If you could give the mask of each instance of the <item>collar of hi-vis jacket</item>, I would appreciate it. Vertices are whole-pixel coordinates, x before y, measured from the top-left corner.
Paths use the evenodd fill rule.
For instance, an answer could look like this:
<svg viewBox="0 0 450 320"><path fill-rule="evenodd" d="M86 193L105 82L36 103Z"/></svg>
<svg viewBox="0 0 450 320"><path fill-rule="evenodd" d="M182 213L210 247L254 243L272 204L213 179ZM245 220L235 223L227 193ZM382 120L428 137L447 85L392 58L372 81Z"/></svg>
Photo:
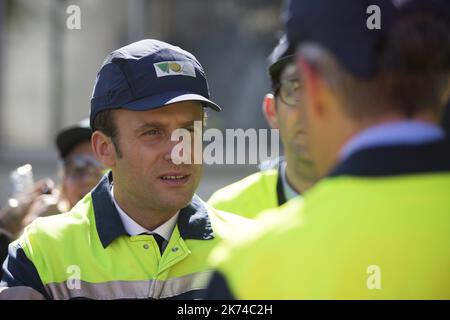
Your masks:
<svg viewBox="0 0 450 320"><path fill-rule="evenodd" d="M112 172L108 172L100 181L91 193L97 232L104 248L105 248L117 238L123 235L129 236L125 230L112 198L110 191L113 179ZM184 239L209 240L214 238L211 222L209 218L208 211L203 202L195 193L192 200L185 208L181 209L179 215L177 223L180 235Z"/></svg>
<svg viewBox="0 0 450 320"><path fill-rule="evenodd" d="M333 177L346 175L366 177L387 176L429 173L450 172L450 141L448 138L432 142L417 144L409 144L373 147L359 150L352 154L345 160L335 167L328 177Z"/></svg>
<svg viewBox="0 0 450 320"><path fill-rule="evenodd" d="M273 170L277 170L277 176L276 187L278 206L281 206L286 203L288 198L286 193L287 181L283 176L285 175L285 171L283 168L286 164L285 157L281 156L275 159L270 159L263 162L259 165L260 171Z"/></svg>

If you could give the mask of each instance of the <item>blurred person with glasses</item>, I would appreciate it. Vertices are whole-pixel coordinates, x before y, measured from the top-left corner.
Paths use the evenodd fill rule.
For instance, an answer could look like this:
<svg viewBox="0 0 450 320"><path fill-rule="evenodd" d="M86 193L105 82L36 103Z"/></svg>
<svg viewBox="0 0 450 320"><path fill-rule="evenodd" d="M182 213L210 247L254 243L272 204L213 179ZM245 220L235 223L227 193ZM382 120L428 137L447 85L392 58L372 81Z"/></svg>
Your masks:
<svg viewBox="0 0 450 320"><path fill-rule="evenodd" d="M261 165L261 170L243 179L216 191L207 202L217 209L235 213L250 218L255 218L262 210L279 207L291 199L302 194L316 182L317 178L306 143L305 131L298 120L299 104L303 104L303 88L302 81L298 77L293 59L294 51L284 35L269 57L269 65L268 70L271 80L272 92L265 95L263 103L263 112L271 128L280 130L280 138L284 148L284 157Z"/></svg>
<svg viewBox="0 0 450 320"><path fill-rule="evenodd" d="M54 182L50 179L43 179L34 184L32 191L16 196L13 202L9 201L9 206L0 211L0 228L13 239L18 237L24 228L36 218L60 213L68 211L94 187L102 176L103 168L93 155L90 142L92 132L89 126L89 120L86 119L76 124L65 128L59 132L56 138L56 145L59 155L59 164L60 166L59 175L61 183L60 187L56 187Z"/></svg>

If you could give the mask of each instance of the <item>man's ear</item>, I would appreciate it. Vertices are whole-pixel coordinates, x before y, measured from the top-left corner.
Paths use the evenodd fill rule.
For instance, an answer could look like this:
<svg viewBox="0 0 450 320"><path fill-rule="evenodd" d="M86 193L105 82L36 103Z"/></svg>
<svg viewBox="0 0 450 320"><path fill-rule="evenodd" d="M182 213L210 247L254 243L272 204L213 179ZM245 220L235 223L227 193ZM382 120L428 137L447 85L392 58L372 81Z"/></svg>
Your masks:
<svg viewBox="0 0 450 320"><path fill-rule="evenodd" d="M320 116L324 112L321 95L322 84L319 72L311 64L307 62L304 58L300 57L297 60L298 67L305 85L306 99L307 103L307 107L311 113L315 116Z"/></svg>
<svg viewBox="0 0 450 320"><path fill-rule="evenodd" d="M91 144L94 154L98 160L102 163L104 167L111 168L115 166L116 156L116 152L115 147L110 137L107 136L103 133L99 131L95 131L92 135L91 140Z"/></svg>
<svg viewBox="0 0 450 320"><path fill-rule="evenodd" d="M276 103L275 98L273 94L267 93L264 98L262 108L263 106L263 112L266 119L272 129L279 129L279 124L277 114Z"/></svg>

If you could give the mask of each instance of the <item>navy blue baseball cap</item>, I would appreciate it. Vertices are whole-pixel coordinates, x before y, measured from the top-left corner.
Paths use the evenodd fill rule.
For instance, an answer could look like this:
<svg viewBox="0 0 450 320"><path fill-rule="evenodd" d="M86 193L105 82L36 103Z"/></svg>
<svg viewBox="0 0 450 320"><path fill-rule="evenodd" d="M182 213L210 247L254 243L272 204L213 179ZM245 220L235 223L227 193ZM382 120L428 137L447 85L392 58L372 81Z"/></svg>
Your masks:
<svg viewBox="0 0 450 320"><path fill-rule="evenodd" d="M343 67L354 75L363 78L372 78L378 71L379 54L390 29L402 15L428 11L448 19L449 0L330 0L291 0L286 3L283 17L287 33L287 40L295 47L306 42L312 42L319 43L332 53ZM381 25L379 29L369 29L367 22L369 17L375 12L373 7L368 10L371 5L376 5L379 9Z"/></svg>
<svg viewBox="0 0 450 320"><path fill-rule="evenodd" d="M288 2L284 16L288 41L296 46L306 42L313 42L321 45L331 52L345 69L356 76L363 78L371 78L376 72L376 49L387 28L391 24L396 12L391 0L375 0L371 1L355 0L294 0ZM376 5L380 8L381 16L381 29L369 29L366 23L370 15L365 12L369 5Z"/></svg>
<svg viewBox="0 0 450 320"><path fill-rule="evenodd" d="M203 105L217 111L222 110L219 106L210 100L209 90L206 76L202 66L192 54L180 48L158 40L146 39L131 44L114 51L106 58L97 76L91 100L90 123L92 128L94 117L102 110L122 108L137 111L148 110L183 101L198 101Z"/></svg>

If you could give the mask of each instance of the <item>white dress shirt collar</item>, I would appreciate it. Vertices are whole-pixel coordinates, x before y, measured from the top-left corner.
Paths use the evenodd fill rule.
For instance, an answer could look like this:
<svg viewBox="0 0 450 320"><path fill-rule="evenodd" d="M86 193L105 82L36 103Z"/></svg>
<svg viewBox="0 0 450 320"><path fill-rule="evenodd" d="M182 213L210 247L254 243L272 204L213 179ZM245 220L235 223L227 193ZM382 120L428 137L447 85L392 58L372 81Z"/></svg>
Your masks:
<svg viewBox="0 0 450 320"><path fill-rule="evenodd" d="M113 186L111 189L111 193L114 204L119 214L120 218L127 233L131 236L142 234L142 233L157 234L164 238L168 242L174 229L176 225L178 216L179 215L179 211L172 217L167 221L155 229L153 230L148 230L140 225L135 221L126 213L122 209L117 202L114 196L113 190Z"/></svg>

